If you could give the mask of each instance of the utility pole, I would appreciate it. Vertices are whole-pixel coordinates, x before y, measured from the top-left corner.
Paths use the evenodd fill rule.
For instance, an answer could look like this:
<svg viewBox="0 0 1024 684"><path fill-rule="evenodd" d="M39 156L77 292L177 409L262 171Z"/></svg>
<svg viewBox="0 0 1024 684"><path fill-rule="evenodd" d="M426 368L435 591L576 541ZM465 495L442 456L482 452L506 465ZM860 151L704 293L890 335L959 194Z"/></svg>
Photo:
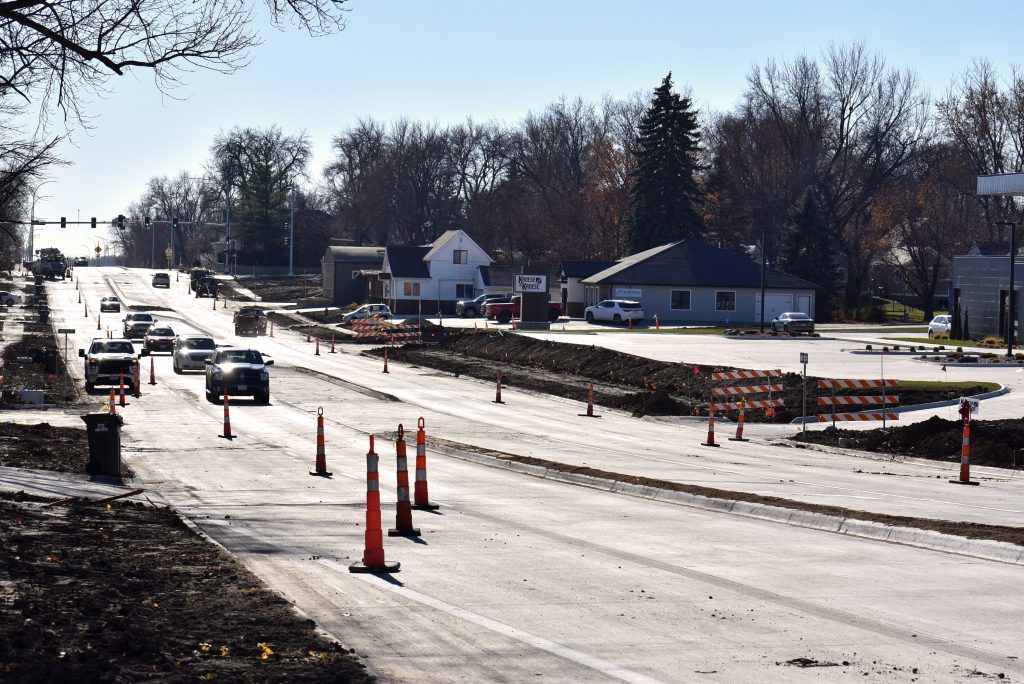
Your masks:
<svg viewBox="0 0 1024 684"><path fill-rule="evenodd" d="M295 195L294 186L291 187L289 198L289 210L290 214L289 219L289 269L288 276L294 276L293 266L294 250L294 201Z"/></svg>
<svg viewBox="0 0 1024 684"><path fill-rule="evenodd" d="M761 239L761 246L760 250L761 254L760 294L760 333L763 335L765 331L765 323L764 319L765 309L765 282L766 260L765 253L766 249L765 240L765 230L762 228Z"/></svg>

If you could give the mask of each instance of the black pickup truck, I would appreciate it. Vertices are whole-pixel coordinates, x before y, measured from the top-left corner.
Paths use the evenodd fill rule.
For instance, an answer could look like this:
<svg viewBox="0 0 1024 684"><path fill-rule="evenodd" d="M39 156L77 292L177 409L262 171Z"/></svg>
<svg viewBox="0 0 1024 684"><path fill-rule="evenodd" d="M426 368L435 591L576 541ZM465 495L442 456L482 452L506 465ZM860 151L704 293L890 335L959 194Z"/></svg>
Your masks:
<svg viewBox="0 0 1024 684"><path fill-rule="evenodd" d="M235 312L233 318L235 335L241 336L249 334L257 336L267 334L268 318L264 310L258 307L247 306L239 309Z"/></svg>

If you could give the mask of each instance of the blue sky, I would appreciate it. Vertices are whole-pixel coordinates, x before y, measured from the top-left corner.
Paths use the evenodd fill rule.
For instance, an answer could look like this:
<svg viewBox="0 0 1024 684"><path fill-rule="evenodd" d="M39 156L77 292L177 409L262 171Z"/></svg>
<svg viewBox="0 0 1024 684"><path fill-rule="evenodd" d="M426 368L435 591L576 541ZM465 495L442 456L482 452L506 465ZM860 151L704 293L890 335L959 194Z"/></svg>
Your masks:
<svg viewBox="0 0 1024 684"><path fill-rule="evenodd" d="M111 81L110 97L92 103L93 130L76 132L61 152L73 165L55 171L39 193L36 215L51 220L97 217L109 220L142 194L148 178L186 171L199 175L215 134L237 126L279 126L287 133L307 132L315 149L311 172L317 177L331 156L330 139L363 116L388 121L402 116L445 124L465 119L514 121L562 96L595 100L652 90L670 69L678 88L688 88L702 110L727 110L739 102L750 67L769 58L789 59L800 53L817 55L829 44L862 41L892 66L912 69L931 96L940 96L954 78L977 59L988 59L1005 75L1023 57L1024 5L1020 0L991 0L984 7L963 2L902 0L849 2L701 2L570 0L495 2L488 0L351 0L346 31L315 40L300 32L261 27L264 42L252 52L250 66L230 76L198 71L170 99L159 94L145 71ZM106 228L37 228L36 247L57 246L71 254L84 254L93 236L107 237Z"/></svg>

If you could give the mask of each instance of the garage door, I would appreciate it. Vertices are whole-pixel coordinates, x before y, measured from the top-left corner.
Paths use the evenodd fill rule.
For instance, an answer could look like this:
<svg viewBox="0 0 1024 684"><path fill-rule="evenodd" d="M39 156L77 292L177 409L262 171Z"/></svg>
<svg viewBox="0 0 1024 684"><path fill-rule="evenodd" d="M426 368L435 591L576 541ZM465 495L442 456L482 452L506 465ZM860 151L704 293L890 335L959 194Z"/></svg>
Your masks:
<svg viewBox="0 0 1024 684"><path fill-rule="evenodd" d="M793 310L792 294L779 294L767 293L765 299L764 315L766 324L781 313ZM760 323L760 293L756 293L755 298L755 321Z"/></svg>

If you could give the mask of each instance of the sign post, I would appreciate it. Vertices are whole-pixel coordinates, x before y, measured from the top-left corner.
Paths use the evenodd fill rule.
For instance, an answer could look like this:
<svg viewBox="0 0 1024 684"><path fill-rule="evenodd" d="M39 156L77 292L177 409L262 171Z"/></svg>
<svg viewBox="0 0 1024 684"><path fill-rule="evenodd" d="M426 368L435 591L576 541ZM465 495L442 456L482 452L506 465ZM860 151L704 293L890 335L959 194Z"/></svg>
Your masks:
<svg viewBox="0 0 1024 684"><path fill-rule="evenodd" d="M808 353L800 353L799 360L803 366L802 379L802 406L801 427L802 439L806 441L806 375L808 359Z"/></svg>
<svg viewBox="0 0 1024 684"><path fill-rule="evenodd" d="M66 397L68 393L67 382L68 373L67 371L68 363L68 334L74 334L76 329L62 328L57 329L57 334L64 334L64 356L65 370L63 376L63 383Z"/></svg>

